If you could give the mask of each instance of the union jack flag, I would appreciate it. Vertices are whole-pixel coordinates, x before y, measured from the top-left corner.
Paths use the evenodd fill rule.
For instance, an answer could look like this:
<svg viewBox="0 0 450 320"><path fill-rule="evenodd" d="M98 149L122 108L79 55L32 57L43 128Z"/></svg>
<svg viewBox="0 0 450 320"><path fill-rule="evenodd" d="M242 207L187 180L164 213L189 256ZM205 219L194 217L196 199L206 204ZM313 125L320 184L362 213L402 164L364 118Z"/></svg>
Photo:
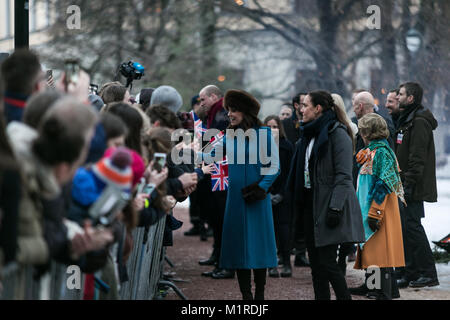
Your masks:
<svg viewBox="0 0 450 320"><path fill-rule="evenodd" d="M203 133L207 131L207 129L200 118L192 111L191 112L194 123L194 132L197 138L202 139L202 137Z"/></svg>
<svg viewBox="0 0 450 320"><path fill-rule="evenodd" d="M223 139L224 135L224 132L222 131L220 131L217 135L211 138L210 143L213 148L219 141Z"/></svg>
<svg viewBox="0 0 450 320"><path fill-rule="evenodd" d="M212 191L223 191L228 189L228 164L226 158L225 160L218 163L214 163L214 171L211 173Z"/></svg>

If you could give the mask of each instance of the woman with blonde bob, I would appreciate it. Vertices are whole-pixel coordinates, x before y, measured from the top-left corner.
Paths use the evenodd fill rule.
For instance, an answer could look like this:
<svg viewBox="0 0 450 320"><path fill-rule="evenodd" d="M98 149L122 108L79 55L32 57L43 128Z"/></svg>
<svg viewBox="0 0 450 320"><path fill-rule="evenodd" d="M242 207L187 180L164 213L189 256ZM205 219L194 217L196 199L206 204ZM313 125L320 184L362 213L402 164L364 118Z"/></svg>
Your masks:
<svg viewBox="0 0 450 320"><path fill-rule="evenodd" d="M357 195L362 213L366 242L358 245L357 256L354 269L378 268L380 272L380 286L368 294L369 298L382 299L392 299L394 291L394 297L398 297L395 281L392 277L392 268L405 266L400 215L399 211L398 198L404 203L404 194L399 172L398 163L395 154L389 146L388 140L389 132L386 122L382 117L372 112L362 117L358 122L359 132L367 147L359 152L356 157L358 163L360 167L357 183ZM363 286L369 287L367 282Z"/></svg>

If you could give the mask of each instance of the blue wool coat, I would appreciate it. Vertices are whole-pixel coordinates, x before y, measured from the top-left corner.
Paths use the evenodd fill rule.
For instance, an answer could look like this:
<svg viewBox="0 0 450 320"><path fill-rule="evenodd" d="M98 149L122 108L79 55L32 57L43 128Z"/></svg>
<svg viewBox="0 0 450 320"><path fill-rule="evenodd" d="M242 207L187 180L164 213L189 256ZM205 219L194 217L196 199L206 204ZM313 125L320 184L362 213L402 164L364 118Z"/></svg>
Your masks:
<svg viewBox="0 0 450 320"><path fill-rule="evenodd" d="M276 179L279 173L279 160L278 149L268 127L254 128L257 133L254 139L246 139L245 146L238 143L238 139L234 138L227 133L222 144L227 155L229 165L228 169L229 181L223 228L221 252L219 266L226 269L250 269L269 268L277 266L277 253L270 195L263 200L248 204L243 199L241 189L253 183L258 182L259 186L267 192L269 188ZM237 161L245 154L245 163L240 165ZM263 160L266 155L271 158L269 164ZM261 170L270 169L269 171L262 174ZM261 143L264 138L267 148ZM257 153L255 158L256 162L251 160Z"/></svg>

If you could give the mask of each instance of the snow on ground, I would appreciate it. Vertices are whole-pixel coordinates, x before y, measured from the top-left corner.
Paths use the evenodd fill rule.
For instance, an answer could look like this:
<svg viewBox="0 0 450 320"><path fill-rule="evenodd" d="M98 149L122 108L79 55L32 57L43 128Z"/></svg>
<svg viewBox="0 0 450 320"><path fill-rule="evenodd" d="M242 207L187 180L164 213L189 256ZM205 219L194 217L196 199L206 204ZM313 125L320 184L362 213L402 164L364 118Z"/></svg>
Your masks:
<svg viewBox="0 0 450 320"><path fill-rule="evenodd" d="M430 241L437 241L441 239L450 233L450 179L438 178L437 184L438 194L438 202L434 203L424 203L425 211L425 218L422 219L422 224L426 232L429 241L432 248L436 246Z"/></svg>

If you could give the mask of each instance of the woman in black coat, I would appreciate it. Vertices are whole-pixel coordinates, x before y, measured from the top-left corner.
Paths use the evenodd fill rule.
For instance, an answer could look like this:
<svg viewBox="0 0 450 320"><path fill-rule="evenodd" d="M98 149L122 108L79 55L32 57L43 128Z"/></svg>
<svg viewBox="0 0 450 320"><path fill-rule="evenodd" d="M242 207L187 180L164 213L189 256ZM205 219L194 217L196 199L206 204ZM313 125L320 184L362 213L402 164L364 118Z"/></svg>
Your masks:
<svg viewBox="0 0 450 320"><path fill-rule="evenodd" d="M290 260L290 234L292 219L291 208L289 202L288 195L284 193L293 155L294 148L292 144L286 137L283 125L279 117L275 115L271 115L264 120L264 124L271 128L279 147L280 167L280 174L273 184L270 190L275 231L278 253L280 257L283 268L281 272L281 277L292 277L292 268ZM271 268L269 271L269 276L274 277L279 277L278 268Z"/></svg>
<svg viewBox="0 0 450 320"><path fill-rule="evenodd" d="M315 91L308 94L305 99L301 111L303 115L303 123L301 127L303 133L301 141L297 143L287 184L289 192L295 196L292 201L295 208L295 219L299 219L304 225L305 237L311 268L315 296L315 300L329 300L331 296L329 287L330 282L338 299L351 299L344 275L337 264L337 248L339 244L363 242L365 238L361 215L361 211L352 182L352 158L353 154L352 131L341 109L336 106L330 94L324 91Z"/></svg>

